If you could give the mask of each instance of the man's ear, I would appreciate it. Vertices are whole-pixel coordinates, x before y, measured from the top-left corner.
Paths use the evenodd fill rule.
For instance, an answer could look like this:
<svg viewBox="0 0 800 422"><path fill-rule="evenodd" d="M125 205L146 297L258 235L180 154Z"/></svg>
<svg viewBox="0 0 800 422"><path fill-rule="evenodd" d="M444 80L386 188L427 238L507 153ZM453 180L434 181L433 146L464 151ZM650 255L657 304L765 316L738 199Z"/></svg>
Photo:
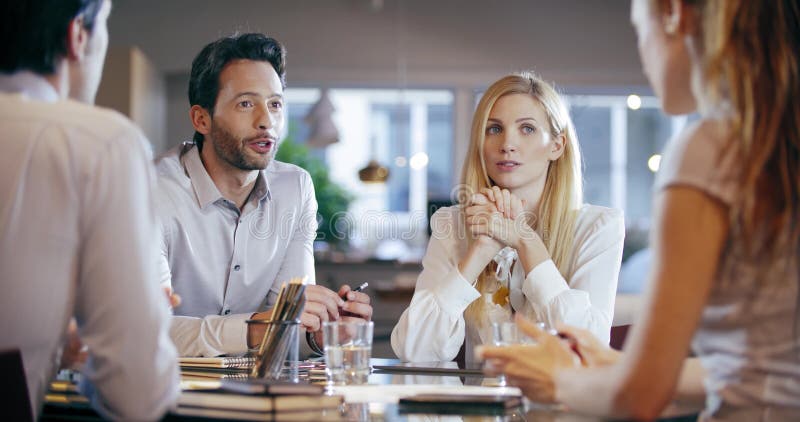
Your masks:
<svg viewBox="0 0 800 422"><path fill-rule="evenodd" d="M566 138L564 134L559 134L559 135L552 137L552 143L550 151L548 157L550 161L554 161L558 159L563 155L565 146Z"/></svg>
<svg viewBox="0 0 800 422"><path fill-rule="evenodd" d="M80 61L85 57L87 46L89 39L89 32L84 26L84 22L83 17L77 17L69 22L67 30L67 58L70 60Z"/></svg>
<svg viewBox="0 0 800 422"><path fill-rule="evenodd" d="M209 112L204 108L198 105L193 105L189 112L191 121L194 128L197 132L207 136L211 131L211 117Z"/></svg>

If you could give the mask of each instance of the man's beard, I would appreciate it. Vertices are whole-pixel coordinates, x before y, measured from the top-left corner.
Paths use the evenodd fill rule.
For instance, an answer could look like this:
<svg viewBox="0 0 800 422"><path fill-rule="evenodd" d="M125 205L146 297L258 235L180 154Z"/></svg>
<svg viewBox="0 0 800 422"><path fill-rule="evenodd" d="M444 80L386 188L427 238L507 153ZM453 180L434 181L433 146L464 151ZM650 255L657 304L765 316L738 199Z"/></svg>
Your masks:
<svg viewBox="0 0 800 422"><path fill-rule="evenodd" d="M264 159L248 157L244 150L245 146L242 139L238 138L220 124L212 121L210 139L216 155L231 166L241 170L249 171L254 170L262 170L266 168L271 158L271 154Z"/></svg>

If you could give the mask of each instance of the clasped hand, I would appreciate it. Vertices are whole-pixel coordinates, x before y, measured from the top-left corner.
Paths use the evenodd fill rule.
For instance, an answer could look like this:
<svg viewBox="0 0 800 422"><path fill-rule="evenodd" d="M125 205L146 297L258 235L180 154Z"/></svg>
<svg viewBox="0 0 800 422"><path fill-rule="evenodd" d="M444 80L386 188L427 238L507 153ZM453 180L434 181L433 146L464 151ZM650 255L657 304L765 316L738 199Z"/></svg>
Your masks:
<svg viewBox="0 0 800 422"><path fill-rule="evenodd" d="M467 229L476 239L491 238L503 245L518 248L521 243L527 239L537 236L535 232L528 223L528 214L525 210L526 201L515 196L507 190L495 186L491 188L485 188L473 195L470 202L465 211Z"/></svg>

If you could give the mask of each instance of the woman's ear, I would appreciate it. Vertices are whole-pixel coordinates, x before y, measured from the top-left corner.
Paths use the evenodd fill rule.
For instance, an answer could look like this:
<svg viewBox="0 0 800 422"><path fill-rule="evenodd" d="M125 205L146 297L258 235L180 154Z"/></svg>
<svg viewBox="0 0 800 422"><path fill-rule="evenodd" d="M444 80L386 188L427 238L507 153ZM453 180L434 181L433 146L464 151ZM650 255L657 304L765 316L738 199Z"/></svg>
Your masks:
<svg viewBox="0 0 800 422"><path fill-rule="evenodd" d="M67 30L67 59L78 61L82 60L85 56L90 34L84 26L84 22L83 17L77 17L69 22Z"/></svg>
<svg viewBox="0 0 800 422"><path fill-rule="evenodd" d="M565 135L563 133L556 136L552 137L552 142L548 157L549 161L554 161L558 159L563 155L566 141Z"/></svg>
<svg viewBox="0 0 800 422"><path fill-rule="evenodd" d="M208 135L211 131L211 117L208 111L204 108L198 105L193 105L190 109L190 118L193 126L196 131L204 135Z"/></svg>
<svg viewBox="0 0 800 422"><path fill-rule="evenodd" d="M684 35L692 32L694 24L693 17L690 12L692 8L684 4L684 0L664 0L662 8L662 23L664 31L667 35Z"/></svg>

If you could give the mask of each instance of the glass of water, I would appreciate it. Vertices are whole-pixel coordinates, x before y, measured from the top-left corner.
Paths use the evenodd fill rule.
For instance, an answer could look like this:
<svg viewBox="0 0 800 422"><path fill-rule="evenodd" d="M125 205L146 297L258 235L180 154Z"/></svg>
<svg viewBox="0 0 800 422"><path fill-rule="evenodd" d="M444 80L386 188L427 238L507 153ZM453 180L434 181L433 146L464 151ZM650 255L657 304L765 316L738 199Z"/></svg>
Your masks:
<svg viewBox="0 0 800 422"><path fill-rule="evenodd" d="M493 342L495 346L507 346L525 344L534 344L535 340L528 336L513 322L492 322L492 328ZM498 378L498 386L506 386L507 384L505 376L501 375Z"/></svg>
<svg viewBox="0 0 800 422"><path fill-rule="evenodd" d="M333 385L342 385L365 384L371 371L370 362L373 334L373 322L369 321L347 322L334 321L323 323L324 355L325 355L326 371L329 383Z"/></svg>

